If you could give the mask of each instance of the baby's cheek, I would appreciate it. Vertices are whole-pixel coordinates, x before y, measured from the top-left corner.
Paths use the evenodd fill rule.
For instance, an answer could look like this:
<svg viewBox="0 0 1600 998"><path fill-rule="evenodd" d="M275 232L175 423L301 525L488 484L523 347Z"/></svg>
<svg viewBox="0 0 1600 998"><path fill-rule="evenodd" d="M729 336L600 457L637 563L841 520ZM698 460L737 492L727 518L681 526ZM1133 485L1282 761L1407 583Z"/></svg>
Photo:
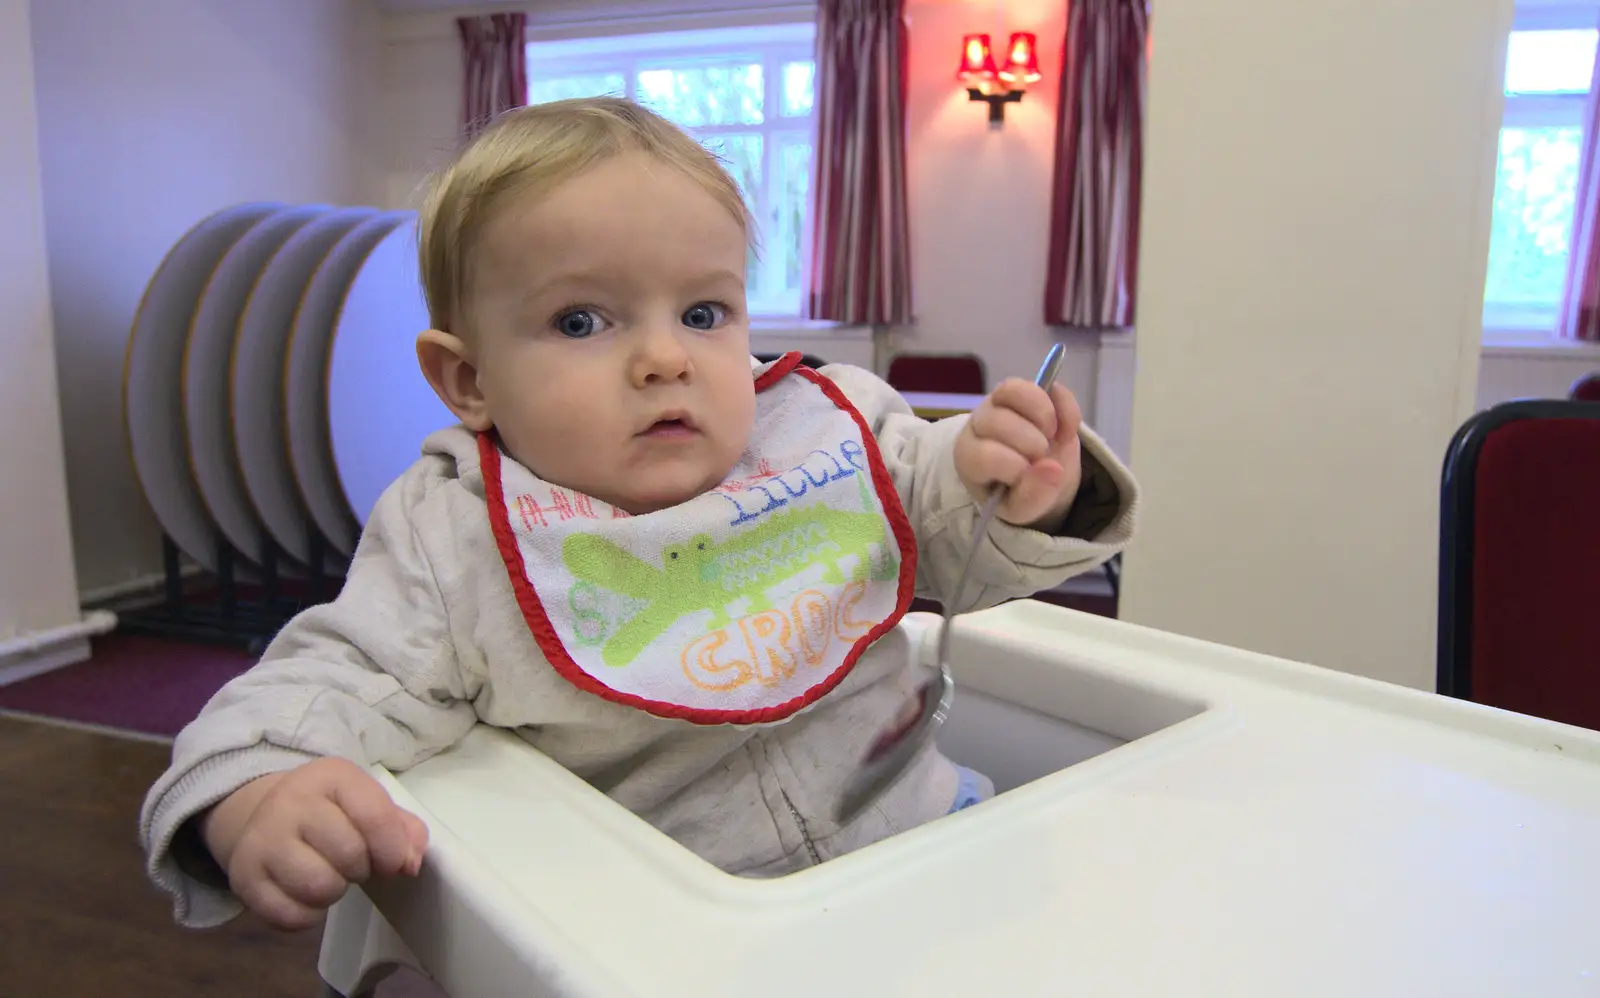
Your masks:
<svg viewBox="0 0 1600 998"><path fill-rule="evenodd" d="M558 389L542 389L525 392L510 405L506 419L496 419L502 435L513 446L519 446L532 459L551 468L570 469L574 456L583 454L586 432L584 413L576 399L569 398Z"/></svg>

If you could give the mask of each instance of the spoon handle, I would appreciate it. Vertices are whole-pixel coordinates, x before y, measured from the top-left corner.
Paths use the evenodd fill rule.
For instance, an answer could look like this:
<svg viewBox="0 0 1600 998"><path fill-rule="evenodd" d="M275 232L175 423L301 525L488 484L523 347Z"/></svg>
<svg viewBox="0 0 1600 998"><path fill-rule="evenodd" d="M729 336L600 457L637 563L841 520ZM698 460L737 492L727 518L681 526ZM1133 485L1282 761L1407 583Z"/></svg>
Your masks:
<svg viewBox="0 0 1600 998"><path fill-rule="evenodd" d="M1006 492L1006 486L995 484L981 509L973 534L973 539L952 596L951 603L958 604L979 546L996 511ZM1035 385L1045 389L1054 382L1064 358L1064 346L1060 343L1055 343L1035 376ZM946 634L940 633L940 657L942 661ZM947 620L953 611L947 607L945 614Z"/></svg>
<svg viewBox="0 0 1600 998"><path fill-rule="evenodd" d="M862 770L846 788L836 806L836 818L841 825L849 824L870 803L901 777L910 761L932 737L947 717L951 706L954 688L948 653L954 607L959 604L978 548L1005 493L1005 487L997 485L984 500L962 570L950 599L943 601L943 612L937 643L938 678L920 688L921 709L917 720L908 727L895 726L879 736L867 753ZM1064 347L1057 342L1052 348L1035 378L1035 384L1045 388L1054 381L1064 356Z"/></svg>

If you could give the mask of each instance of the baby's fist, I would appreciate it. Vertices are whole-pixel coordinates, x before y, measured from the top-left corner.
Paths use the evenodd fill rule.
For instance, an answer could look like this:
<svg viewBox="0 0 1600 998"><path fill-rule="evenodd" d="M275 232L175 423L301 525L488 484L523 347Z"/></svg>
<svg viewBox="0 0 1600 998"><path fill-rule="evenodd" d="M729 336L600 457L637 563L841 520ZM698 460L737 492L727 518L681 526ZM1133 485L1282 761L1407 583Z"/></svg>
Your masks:
<svg viewBox="0 0 1600 998"><path fill-rule="evenodd" d="M420 869L428 833L421 819L397 806L376 779L352 761L327 757L247 784L219 803L205 818L200 829L209 849L227 873L232 890L246 906L280 929L298 929L312 926L326 909L342 896L350 884L398 874L413 875Z"/></svg>
<svg viewBox="0 0 1600 998"><path fill-rule="evenodd" d="M1083 416L1073 393L1056 383L1047 390L1029 381L1015 378L1004 381L976 408L954 444L954 463L960 479L977 501L984 502L995 486L1009 489L996 514L1007 523L1054 532L1074 500L1082 478L1079 430Z"/></svg>

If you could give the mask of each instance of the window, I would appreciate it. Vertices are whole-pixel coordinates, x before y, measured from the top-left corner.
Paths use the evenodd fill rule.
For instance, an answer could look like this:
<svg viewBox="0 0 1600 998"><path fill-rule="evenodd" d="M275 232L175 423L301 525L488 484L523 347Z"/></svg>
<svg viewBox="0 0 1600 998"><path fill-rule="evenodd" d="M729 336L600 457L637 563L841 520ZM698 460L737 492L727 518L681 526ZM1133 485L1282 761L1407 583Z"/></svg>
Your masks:
<svg viewBox="0 0 1600 998"><path fill-rule="evenodd" d="M529 42L528 50L530 104L577 96L620 95L636 99L678 124L720 157L740 186L758 226L759 250L752 250L747 276L749 307L754 317L796 317L800 312L803 267L809 234L809 206L814 135L814 93L813 24L795 24Z"/></svg>
<svg viewBox="0 0 1600 998"><path fill-rule="evenodd" d="M1531 331L1554 331L1568 263L1586 106L1596 54L1598 4L1570 4L1519 11L1507 52L1504 119L1500 137L1484 315L1486 328Z"/></svg>

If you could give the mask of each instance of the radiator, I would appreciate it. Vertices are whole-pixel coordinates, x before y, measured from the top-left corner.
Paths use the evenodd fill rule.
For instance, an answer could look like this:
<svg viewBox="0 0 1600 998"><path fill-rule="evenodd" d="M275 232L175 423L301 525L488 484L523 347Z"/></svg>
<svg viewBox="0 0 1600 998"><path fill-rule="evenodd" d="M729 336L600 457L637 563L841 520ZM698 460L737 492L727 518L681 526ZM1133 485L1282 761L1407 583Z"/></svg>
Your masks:
<svg viewBox="0 0 1600 998"><path fill-rule="evenodd" d="M1134 383L1136 366L1135 361L1134 334L1130 331L1107 332L1101 335L1096 370L1094 406L1090 425L1105 441L1111 451L1131 467L1131 445Z"/></svg>
<svg viewBox="0 0 1600 998"><path fill-rule="evenodd" d="M1585 374L1600 369L1600 348L1588 344L1556 347L1485 347L1481 359L1476 406L1481 410L1504 401L1522 398L1565 398L1573 382Z"/></svg>

